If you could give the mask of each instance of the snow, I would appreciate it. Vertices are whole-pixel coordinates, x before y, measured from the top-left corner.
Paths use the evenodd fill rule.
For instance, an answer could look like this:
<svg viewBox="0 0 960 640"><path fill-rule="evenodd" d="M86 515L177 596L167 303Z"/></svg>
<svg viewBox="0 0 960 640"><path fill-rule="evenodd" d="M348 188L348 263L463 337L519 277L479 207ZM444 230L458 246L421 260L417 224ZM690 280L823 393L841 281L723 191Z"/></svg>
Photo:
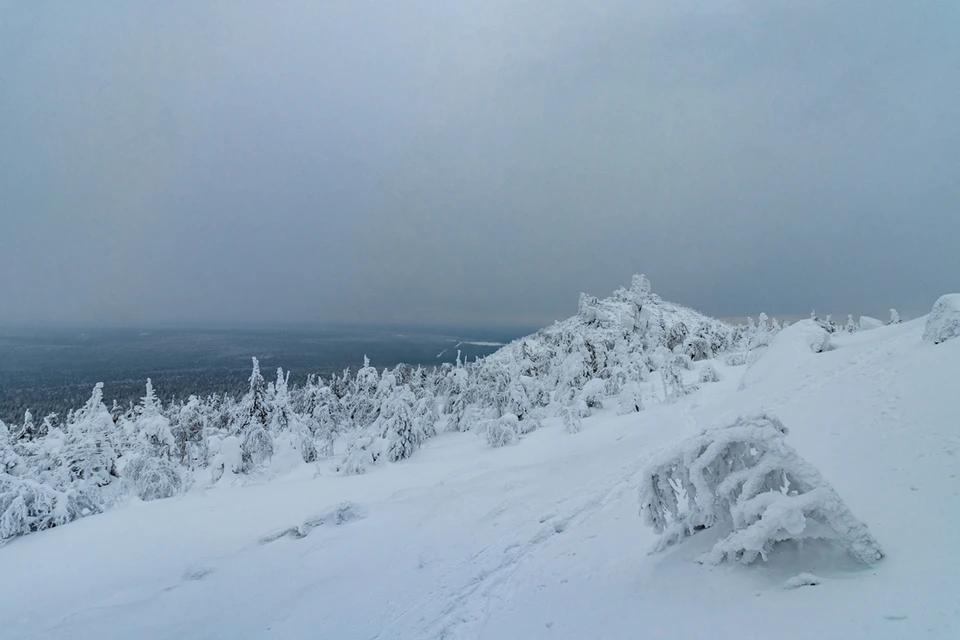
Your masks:
<svg viewBox="0 0 960 640"><path fill-rule="evenodd" d="M749 364L741 380L741 390L767 380L771 377L790 373L791 368L799 367L830 348L830 334L813 320L802 320L777 333L768 346L754 349L747 358Z"/></svg>
<svg viewBox="0 0 960 640"><path fill-rule="evenodd" d="M885 323L879 319L867 316L861 316L859 320L858 327L859 331L865 331L879 328L885 325Z"/></svg>
<svg viewBox="0 0 960 640"><path fill-rule="evenodd" d="M960 294L946 294L937 300L927 320L923 338L938 344L955 337L960 336Z"/></svg>
<svg viewBox="0 0 960 640"><path fill-rule="evenodd" d="M492 449L475 433L443 433L426 441L413 457L347 477L335 474L327 463L307 465L269 482L195 488L175 498L130 504L14 540L0 548L0 635L4 638L140 639L459 638L503 639L660 638L960 638L960 563L955 540L960 521L960 441L954 399L960 372L960 340L924 345L924 319L831 338L833 349L816 354L809 344L812 330L794 325L778 334L750 368L749 383L739 390L742 368L711 360L721 379L669 404L655 403L622 417L612 405L583 418L581 432L572 437L553 416L514 446ZM868 568L817 543L782 547L751 565L696 563L718 540L708 529L662 552L648 555L658 536L637 517L637 492L643 471L658 452L763 408L790 427L787 443L822 474L882 546L886 557ZM240 470L240 442L225 439L218 454L229 471Z"/></svg>

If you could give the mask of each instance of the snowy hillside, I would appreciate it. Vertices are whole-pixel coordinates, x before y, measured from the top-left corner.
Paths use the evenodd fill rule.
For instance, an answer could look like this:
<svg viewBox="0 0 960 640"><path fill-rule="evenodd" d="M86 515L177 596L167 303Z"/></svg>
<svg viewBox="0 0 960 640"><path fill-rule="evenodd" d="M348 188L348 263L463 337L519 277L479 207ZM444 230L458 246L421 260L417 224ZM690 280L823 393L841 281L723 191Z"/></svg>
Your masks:
<svg viewBox="0 0 960 640"><path fill-rule="evenodd" d="M954 401L960 376L960 340L924 341L924 320L823 337L809 324L739 357L735 348L692 370L676 366L683 392L658 402L652 395L668 379L643 370L642 411L623 412L622 402L601 399L579 423L579 433L567 433L565 417L544 413L518 446L492 448L475 433L442 432L423 441L417 455L352 476L337 475L329 464L301 464L283 476L207 489L200 485L175 498L133 503L70 524L18 538L0 549L0 635L4 638L285 638L550 638L960 638L960 559L954 541L960 521L960 433ZM885 558L866 566L835 545L784 543L753 565L697 563L721 535L708 528L651 555L659 536L638 517L638 491L649 463L707 427L721 427L763 409L790 429L784 441L821 474L882 547ZM510 368L525 348L523 340L492 359ZM589 303L577 322L604 324ZM561 325L544 331L540 346L565 332Z"/></svg>

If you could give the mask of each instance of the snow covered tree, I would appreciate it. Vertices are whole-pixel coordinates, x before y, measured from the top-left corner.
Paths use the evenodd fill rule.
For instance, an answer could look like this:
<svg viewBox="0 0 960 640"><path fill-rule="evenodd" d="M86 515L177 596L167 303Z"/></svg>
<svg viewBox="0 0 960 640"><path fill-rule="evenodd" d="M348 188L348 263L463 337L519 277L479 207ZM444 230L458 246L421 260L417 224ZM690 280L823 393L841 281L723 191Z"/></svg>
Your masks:
<svg viewBox="0 0 960 640"><path fill-rule="evenodd" d="M270 421L269 430L275 439L282 438L286 444L296 450L300 455L304 462L314 462L317 458L317 452L313 439L313 435L307 423L292 410L289 388L289 372L285 376L282 368L277 368L277 379L273 387L273 392L269 405Z"/></svg>
<svg viewBox="0 0 960 640"><path fill-rule="evenodd" d="M890 319L888 324L900 324L901 320L900 315L896 309L892 308L889 311L890 315Z"/></svg>
<svg viewBox="0 0 960 640"><path fill-rule="evenodd" d="M813 466L806 462L784 441L788 431L777 418L768 414L760 413L741 418L726 428L706 430L651 462L643 473L639 490L641 518L661 536L657 550L707 528L717 527L723 536L704 558L715 565L725 559L735 559L747 564L761 557L765 560L776 545L788 540L821 539L840 545L861 563L870 564L882 558L880 547L862 522L856 519L834 490Z"/></svg>
<svg viewBox="0 0 960 640"><path fill-rule="evenodd" d="M14 474L22 465L21 457L15 452L13 445L13 439L7 426L0 419L0 473L5 473Z"/></svg>
<svg viewBox="0 0 960 640"><path fill-rule="evenodd" d="M408 458L418 449L427 436L423 423L414 412L414 407L416 400L413 392L405 388L401 388L390 396L384 403L376 424L380 436L386 443L386 456L389 461L394 462Z"/></svg>
<svg viewBox="0 0 960 640"><path fill-rule="evenodd" d="M626 384L621 392L618 409L618 415L625 415L644 410L642 392L639 385L635 382L631 382Z"/></svg>
<svg viewBox="0 0 960 640"><path fill-rule="evenodd" d="M562 424L564 429L567 433L574 434L578 433L582 430L582 426L580 412L577 408L567 405L562 405L558 411L558 415L561 419Z"/></svg>
<svg viewBox="0 0 960 640"><path fill-rule="evenodd" d="M183 406L179 408L175 421L170 427L174 438L176 457L181 463L192 469L205 467L209 461L209 447L207 439L207 434L209 419L207 413L207 408L197 396L191 395Z"/></svg>
<svg viewBox="0 0 960 640"><path fill-rule="evenodd" d="M38 426L35 422L32 413L27 409L24 414L23 422L16 434L13 437L17 440L35 441L45 436L47 432L46 427L47 423L45 421Z"/></svg>
<svg viewBox="0 0 960 640"><path fill-rule="evenodd" d="M661 377L664 390L664 402L673 402L684 396L688 395L696 388L685 385L683 381L680 368L673 359L668 358L660 368Z"/></svg>
<svg viewBox="0 0 960 640"><path fill-rule="evenodd" d="M97 383L89 400L81 409L73 413L66 429L66 439L61 456L61 462L68 470L72 478L85 481L99 487L109 484L116 475L115 465L118 457L115 440L115 426L107 408L103 403L103 383Z"/></svg>
<svg viewBox="0 0 960 640"><path fill-rule="evenodd" d="M377 393L381 380L380 375L376 368L371 366L369 359L365 355L364 365L357 373L352 392L349 398L349 418L353 426L357 428L363 428L372 424L378 416Z"/></svg>
<svg viewBox="0 0 960 640"><path fill-rule="evenodd" d="M252 358L253 367L249 382L249 390L236 406L233 431L240 441L245 472L249 472L266 463L273 455L273 440L269 430L269 405L267 395L267 386L261 374L257 358Z"/></svg>
<svg viewBox="0 0 960 640"><path fill-rule="evenodd" d="M177 494L182 489L183 482L173 459L176 454L177 446L169 421L161 412L161 408L154 392L152 381L148 377L146 385L146 394L137 408L135 425L137 438L133 454L123 469L123 476L131 482L136 493L143 501L170 497Z"/></svg>
<svg viewBox="0 0 960 640"><path fill-rule="evenodd" d="M857 330L857 325L853 318L852 314L848 314L847 323L846 321L845 330L849 333L855 333Z"/></svg>

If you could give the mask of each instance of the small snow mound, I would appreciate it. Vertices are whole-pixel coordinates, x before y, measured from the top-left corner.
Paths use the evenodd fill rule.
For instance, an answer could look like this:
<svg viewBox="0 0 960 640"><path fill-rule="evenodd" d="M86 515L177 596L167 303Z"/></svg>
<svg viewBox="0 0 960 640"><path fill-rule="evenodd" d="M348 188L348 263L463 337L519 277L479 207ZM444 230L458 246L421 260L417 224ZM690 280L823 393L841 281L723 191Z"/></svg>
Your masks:
<svg viewBox="0 0 960 640"><path fill-rule="evenodd" d="M875 318L867 316L861 316L859 320L858 327L859 331L864 331L871 330L885 326L884 322Z"/></svg>
<svg viewBox="0 0 960 640"><path fill-rule="evenodd" d="M806 586L816 586L822 584L822 579L813 574L804 572L797 575L787 580L784 584L784 589L795 589Z"/></svg>
<svg viewBox="0 0 960 640"><path fill-rule="evenodd" d="M783 363L787 362L799 364L814 355L831 349L830 334L813 320L802 320L781 331L774 337L769 346L752 351L748 360L748 369L744 372L740 386L741 390L760 382L771 378L784 371Z"/></svg>
<svg viewBox="0 0 960 640"><path fill-rule="evenodd" d="M935 303L926 323L923 339L938 344L955 337L960 336L960 294L954 294L942 295Z"/></svg>

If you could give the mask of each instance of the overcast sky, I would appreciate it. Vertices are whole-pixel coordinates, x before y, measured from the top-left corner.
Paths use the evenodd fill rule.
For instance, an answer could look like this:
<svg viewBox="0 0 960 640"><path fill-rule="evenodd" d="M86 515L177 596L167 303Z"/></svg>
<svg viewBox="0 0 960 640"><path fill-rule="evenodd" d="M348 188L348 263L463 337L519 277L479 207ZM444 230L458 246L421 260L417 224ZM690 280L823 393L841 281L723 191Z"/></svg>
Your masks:
<svg viewBox="0 0 960 640"><path fill-rule="evenodd" d="M147 325L171 322L539 323L574 314L580 290L603 296L643 271L661 295L716 315L808 313L811 308L878 314L891 306L923 314L940 294L960 288L960 5L956 0L695 0L448 0L272 2L0 1L0 323Z"/></svg>

